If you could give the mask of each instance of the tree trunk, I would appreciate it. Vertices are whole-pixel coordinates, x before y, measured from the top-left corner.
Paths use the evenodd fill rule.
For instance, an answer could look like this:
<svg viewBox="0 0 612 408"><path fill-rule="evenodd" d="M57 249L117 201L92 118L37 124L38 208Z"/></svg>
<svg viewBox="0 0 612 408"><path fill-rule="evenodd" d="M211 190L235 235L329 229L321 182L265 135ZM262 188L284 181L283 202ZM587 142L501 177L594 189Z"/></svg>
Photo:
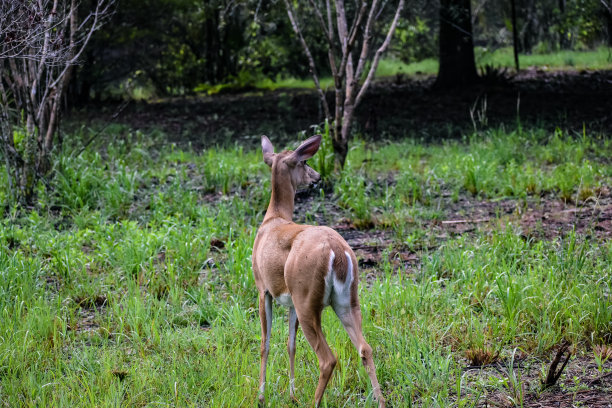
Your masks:
<svg viewBox="0 0 612 408"><path fill-rule="evenodd" d="M523 9L523 14L526 16L520 33L521 41L521 46L520 51L526 53L530 53L537 40L538 34L537 36L538 19L537 17L535 1L532 0L527 2Z"/></svg>
<svg viewBox="0 0 612 408"><path fill-rule="evenodd" d="M344 140L343 127L343 113L342 106L343 94L341 89L336 89L335 116L333 123L332 143L334 152L336 170L339 170L343 168L348 150L348 138Z"/></svg>
<svg viewBox="0 0 612 408"><path fill-rule="evenodd" d="M610 0L606 2L602 2L603 11L607 24L608 46L612 48L612 0Z"/></svg>
<svg viewBox="0 0 612 408"><path fill-rule="evenodd" d="M440 9L440 38L439 43L440 49L438 77L435 86L440 87L468 86L476 82L478 78L474 56L470 0L441 0Z"/></svg>
<svg viewBox="0 0 612 408"><path fill-rule="evenodd" d="M559 20L558 19L560 27L559 32L559 46L561 50L570 49L570 42L568 38L567 27L563 24L565 12L565 8L566 2L565 0L558 0L558 5L560 13Z"/></svg>
<svg viewBox="0 0 612 408"><path fill-rule="evenodd" d="M343 117L339 131L336 135L337 140L334 140L333 147L334 147L336 167L340 169L344 168L345 163L348 150L348 142L351 134L351 130L354 114L355 107L350 104L345 104L344 107ZM335 132L338 132L338 127L337 127Z"/></svg>
<svg viewBox="0 0 612 408"><path fill-rule="evenodd" d="M515 67L518 74L520 68L518 52L519 43L518 38L518 31L516 13L516 0L511 0L511 17L512 21L513 39L513 49L514 53Z"/></svg>

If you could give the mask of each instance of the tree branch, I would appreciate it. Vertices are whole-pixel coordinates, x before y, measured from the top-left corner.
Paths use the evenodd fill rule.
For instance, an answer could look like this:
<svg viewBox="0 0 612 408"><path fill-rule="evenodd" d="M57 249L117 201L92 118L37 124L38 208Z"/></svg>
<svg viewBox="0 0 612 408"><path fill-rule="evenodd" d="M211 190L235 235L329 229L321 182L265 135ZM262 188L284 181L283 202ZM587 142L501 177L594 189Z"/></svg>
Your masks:
<svg viewBox="0 0 612 408"><path fill-rule="evenodd" d="M284 0L289 18L293 29L297 36L308 59L312 77L320 97L322 103L324 108L325 114L327 118L331 118L328 104L326 99L325 94L321 87L316 68L315 64L314 59L306 42L303 36L294 14L294 10L292 6L288 0Z"/></svg>
<svg viewBox="0 0 612 408"><path fill-rule="evenodd" d="M402 9L403 9L405 0L400 0L393 21L385 39L383 43L376 52L375 56L367 76L356 99L355 104L358 105L363 97L372 80L374 76L381 57L389 45L392 37L397 26Z"/></svg>
<svg viewBox="0 0 612 408"><path fill-rule="evenodd" d="M326 26L326 23L319 9L314 0L309 0L310 3L314 10L316 16L327 39L330 46L333 46L332 39L332 37L330 37L330 30L329 32Z"/></svg>

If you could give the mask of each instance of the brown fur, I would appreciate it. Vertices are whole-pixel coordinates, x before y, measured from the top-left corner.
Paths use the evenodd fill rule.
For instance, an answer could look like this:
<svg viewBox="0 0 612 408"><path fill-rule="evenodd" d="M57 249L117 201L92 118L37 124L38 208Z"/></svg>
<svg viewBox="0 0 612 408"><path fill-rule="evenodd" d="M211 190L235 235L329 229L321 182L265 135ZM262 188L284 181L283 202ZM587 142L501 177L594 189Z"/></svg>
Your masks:
<svg viewBox="0 0 612 408"><path fill-rule="evenodd" d="M286 294L290 294L298 320L308 341L317 355L321 372L315 395L315 405L319 405L336 363L336 359L326 342L321 329L321 313L324 306L324 294L326 290L326 278L329 272L330 253L335 254L332 266L336 282L346 283L348 271L347 253L353 266L349 309L333 306L359 353L367 370L380 407L384 407L384 400L376 377L371 348L363 337L361 327L361 314L358 297L358 273L356 257L344 239L333 229L322 226L298 225L293 222L294 197L297 186L319 181L320 176L304 162L317 152L320 144L320 136L315 136L302 143L295 152L287 151L275 154L269 140L264 136L262 142L264 161L272 168L272 194L266 215L259 229L254 243L252 259L254 278L259 292L260 316L262 325L260 387L259 403L264 404L266 365L269 348L266 344L269 340L267 308L273 298ZM293 380L295 346L290 334L288 349L290 356L290 375ZM293 329L297 330L297 323Z"/></svg>

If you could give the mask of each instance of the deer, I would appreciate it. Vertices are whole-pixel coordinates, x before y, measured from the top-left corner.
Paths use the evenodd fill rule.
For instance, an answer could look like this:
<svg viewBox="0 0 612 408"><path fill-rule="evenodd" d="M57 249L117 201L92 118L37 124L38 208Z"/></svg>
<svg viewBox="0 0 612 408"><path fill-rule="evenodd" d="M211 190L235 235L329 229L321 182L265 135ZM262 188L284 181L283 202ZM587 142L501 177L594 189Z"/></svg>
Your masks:
<svg viewBox="0 0 612 408"><path fill-rule="evenodd" d="M386 406L376 374L371 346L365 340L362 329L362 318L358 294L359 273L356 257L352 249L338 232L326 226L301 225L293 222L294 198L298 187L309 186L319 181L322 177L305 162L318 151L322 139L319 134L306 139L295 151L288 150L274 154L274 147L266 136L261 137L263 160L271 169L271 198L264 217L255 237L252 255L252 267L259 298L259 312L261 324L261 360L258 398L260 407L265 405L266 368L269 352L273 313L273 300L288 308L289 333L287 347L289 358L289 386L290 398L296 403L294 368L297 330L299 325L318 359L320 373L314 397L314 406L319 407L325 390L335 368L337 361L324 336L321 325L322 310L330 305L342 324L359 355L369 377L379 408Z"/></svg>

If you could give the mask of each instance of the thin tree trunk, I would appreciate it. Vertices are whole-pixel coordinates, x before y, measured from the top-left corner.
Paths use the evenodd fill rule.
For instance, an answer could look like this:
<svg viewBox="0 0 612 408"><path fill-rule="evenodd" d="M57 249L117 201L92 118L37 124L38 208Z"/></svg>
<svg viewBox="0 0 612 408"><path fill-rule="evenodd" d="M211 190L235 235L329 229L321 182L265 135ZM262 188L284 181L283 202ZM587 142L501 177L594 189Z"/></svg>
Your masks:
<svg viewBox="0 0 612 408"><path fill-rule="evenodd" d="M17 174L21 165L19 162L19 153L15 150L12 127L9 120L8 105L8 97L4 85L2 77L0 75L0 143L2 144L9 190L9 197L16 197L17 195L15 190L14 181L18 179Z"/></svg>
<svg viewBox="0 0 612 408"><path fill-rule="evenodd" d="M320 85L314 60L300 29L292 0L284 0L288 15L293 29L301 43L308 60L311 73L324 108L326 118L332 127L332 142L335 155L336 170L344 166L348 149L348 143L355 110L362 99L372 81L382 54L388 46L398 23L405 0L399 0L395 14L384 41L372 56L370 49L375 38L374 25L382 10L378 0L372 0L371 4L363 0L357 3L351 25L348 21L344 0L334 0L334 11L331 5L331 0L324 0L326 15L325 19L316 0L308 0L316 18L328 42L328 56L335 87L335 106L333 119ZM362 42L358 60L355 65L354 48L360 38ZM365 80L362 76L369 61L370 63ZM332 25L334 19L337 26Z"/></svg>
<svg viewBox="0 0 612 408"><path fill-rule="evenodd" d="M518 30L516 14L516 0L511 0L511 13L513 33L513 46L515 65L516 71L519 72L520 68L518 50L519 45L518 36Z"/></svg>
<svg viewBox="0 0 612 408"><path fill-rule="evenodd" d="M559 46L561 50L569 49L571 44L570 38L568 38L568 32L566 31L567 27L561 25L564 19L566 4L566 0L558 0L558 5L560 13L559 19L559 23L561 26L559 32Z"/></svg>
<svg viewBox="0 0 612 408"><path fill-rule="evenodd" d="M612 47L612 0L600 0L603 9L603 13L605 17L607 25L608 45L610 47Z"/></svg>

